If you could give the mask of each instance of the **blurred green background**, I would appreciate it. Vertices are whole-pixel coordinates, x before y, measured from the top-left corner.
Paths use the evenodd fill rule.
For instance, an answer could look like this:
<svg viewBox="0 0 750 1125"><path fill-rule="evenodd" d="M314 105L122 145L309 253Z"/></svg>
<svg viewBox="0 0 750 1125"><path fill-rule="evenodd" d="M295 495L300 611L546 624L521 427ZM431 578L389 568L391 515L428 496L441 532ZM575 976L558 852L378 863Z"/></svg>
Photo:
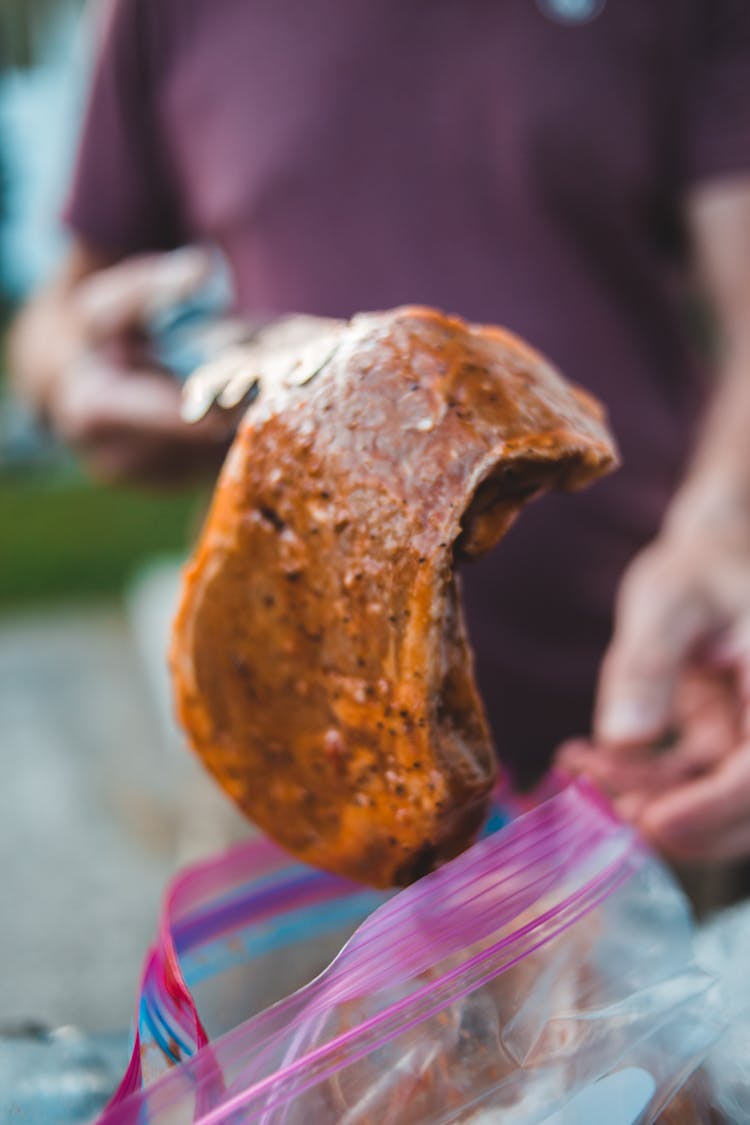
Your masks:
<svg viewBox="0 0 750 1125"><path fill-rule="evenodd" d="M95 486L70 467L63 471L14 473L6 471L0 474L0 527L5 529L0 555L0 607L18 607L36 602L119 594L146 556L180 553L187 543L189 530L196 525L202 507L194 494L161 497Z"/></svg>

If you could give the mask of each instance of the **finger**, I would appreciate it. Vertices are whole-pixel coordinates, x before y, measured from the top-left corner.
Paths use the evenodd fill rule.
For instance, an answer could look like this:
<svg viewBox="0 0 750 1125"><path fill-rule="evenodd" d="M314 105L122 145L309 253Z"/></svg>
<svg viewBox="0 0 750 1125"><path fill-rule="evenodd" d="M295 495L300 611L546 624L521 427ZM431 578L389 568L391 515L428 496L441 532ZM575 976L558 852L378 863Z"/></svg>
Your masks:
<svg viewBox="0 0 750 1125"><path fill-rule="evenodd" d="M730 854L726 849L734 847L750 828L750 748L744 747L723 759L711 773L683 785L650 803L641 818L640 825L645 833L669 854L695 858L717 858Z"/></svg>
<svg viewBox="0 0 750 1125"><path fill-rule="evenodd" d="M616 813L622 820L636 825L648 803L648 794L642 790L625 793L620 797L614 796L612 803Z"/></svg>
<svg viewBox="0 0 750 1125"><path fill-rule="evenodd" d="M713 663L708 664L696 661L684 670L675 697L675 719L679 726L692 722L703 714L725 706L726 700L732 696L732 677L727 671L721 670Z"/></svg>
<svg viewBox="0 0 750 1125"><path fill-rule="evenodd" d="M565 766L570 774L586 776L611 796L622 796L637 791L642 791L651 799L706 770L706 763L692 754L675 751L668 754L658 754L645 758L640 756L634 759L629 755L599 749L587 752L578 752L573 759L566 760Z"/></svg>
<svg viewBox="0 0 750 1125"><path fill-rule="evenodd" d="M725 632L712 651L711 656L717 667L724 669L731 674L740 712L740 721L743 737L750 737L750 616L745 616L732 629Z"/></svg>
<svg viewBox="0 0 750 1125"><path fill-rule="evenodd" d="M107 402L99 405L98 417L102 424L113 424L166 440L173 439L196 440L199 433L205 436L213 434L219 439L223 439L228 431L226 420L218 418L205 418L199 428L187 425L181 417L179 387L171 380L158 375L138 371L131 373L126 386L121 379L113 386Z"/></svg>
<svg viewBox="0 0 750 1125"><path fill-rule="evenodd" d="M554 756L553 768L570 779L586 774L588 762L592 756L591 749L591 744L589 740L582 737L569 739L559 746Z"/></svg>
<svg viewBox="0 0 750 1125"><path fill-rule="evenodd" d="M642 775L631 759L604 750L585 740L575 740L562 746L555 757L555 766L572 776L584 775L597 782L605 781L609 783L620 777L638 778Z"/></svg>
<svg viewBox="0 0 750 1125"><path fill-rule="evenodd" d="M194 440L188 445L187 441L158 439L130 431L113 430L100 435L100 440L92 442L79 452L88 470L96 479L108 484L147 484L167 487L205 478L216 473L222 462L227 448L219 443Z"/></svg>
<svg viewBox="0 0 750 1125"><path fill-rule="evenodd" d="M614 635L602 665L594 721L597 740L615 747L629 747L651 743L666 733L671 724L676 687L680 673L692 649L711 624L710 608L695 585L674 572L675 560L652 549L642 555L632 567L623 585L617 609Z"/></svg>
<svg viewBox="0 0 750 1125"><path fill-rule="evenodd" d="M698 865L744 859L750 856L750 823L744 821L727 827L709 836L694 835L683 837L670 837L650 830L649 826L642 823L643 815L642 810L639 816L622 816L635 826L649 841L652 846L672 862Z"/></svg>
<svg viewBox="0 0 750 1125"><path fill-rule="evenodd" d="M735 713L736 739L750 739L750 618L744 617L729 630L725 631L711 646L705 655L710 667L723 675L726 689L730 693Z"/></svg>
<svg viewBox="0 0 750 1125"><path fill-rule="evenodd" d="M55 423L57 430L66 441L80 448L99 440L102 434L110 434L114 431L129 431L164 440L175 439L190 442L213 439L223 442L232 430L231 420L225 417L207 418L196 428L184 423L180 414L180 388L173 380L159 372L110 368L93 358L79 368L56 408Z"/></svg>
<svg viewBox="0 0 750 1125"><path fill-rule="evenodd" d="M82 281L77 288L74 297L76 311L92 341L102 340L134 328L145 327L151 317L162 309L185 300L205 282L214 266L211 254L204 248L190 246L166 253L131 257Z"/></svg>
<svg viewBox="0 0 750 1125"><path fill-rule="evenodd" d="M582 736L575 736L567 739L559 745L555 753L555 763L564 762L569 759L574 760L579 753L589 751L593 748L593 744L589 738Z"/></svg>

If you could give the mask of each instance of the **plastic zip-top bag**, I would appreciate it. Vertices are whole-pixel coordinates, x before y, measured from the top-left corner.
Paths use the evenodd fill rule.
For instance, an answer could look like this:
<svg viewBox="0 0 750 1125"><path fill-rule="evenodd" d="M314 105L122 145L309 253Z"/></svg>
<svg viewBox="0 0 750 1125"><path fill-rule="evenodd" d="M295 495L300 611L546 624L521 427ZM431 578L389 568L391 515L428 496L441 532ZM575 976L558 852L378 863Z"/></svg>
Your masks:
<svg viewBox="0 0 750 1125"><path fill-rule="evenodd" d="M478 844L463 855L385 902L361 925L326 971L306 986L202 1049L143 1091L121 1101L102 1118L102 1125L167 1125L228 1123L378 1125L427 1125L554 1122L558 1125L626 1125L653 1122L682 1088L685 1122L710 1120L685 1085L721 1031L713 979L695 967L692 958L692 925L686 901L665 869L586 787L577 784Z"/></svg>
<svg viewBox="0 0 750 1125"><path fill-rule="evenodd" d="M291 860L287 854L263 838L238 845L217 858L194 865L171 881L162 906L155 943L145 962L139 999L134 1047L129 1067L117 1095L119 1099L137 1090L230 1029L311 980L331 961L351 933L387 896Z"/></svg>
<svg viewBox="0 0 750 1125"><path fill-rule="evenodd" d="M746 900L715 915L699 929L696 941L697 958L702 967L715 974L720 978L722 1013L728 1023L727 1032L706 1060L705 1068L712 1082L717 1109L731 1125L750 1125L750 973L748 965L748 951L750 947L750 901Z"/></svg>
<svg viewBox="0 0 750 1125"><path fill-rule="evenodd" d="M117 1094L119 1099L141 1088L215 1038L311 980L333 959L352 932L388 896L297 862L267 839L256 839L238 845L214 859L191 865L170 882L163 901L156 940L146 959L139 998L134 1046L130 1063ZM497 794L484 833L495 832L520 810L521 803L504 789Z"/></svg>

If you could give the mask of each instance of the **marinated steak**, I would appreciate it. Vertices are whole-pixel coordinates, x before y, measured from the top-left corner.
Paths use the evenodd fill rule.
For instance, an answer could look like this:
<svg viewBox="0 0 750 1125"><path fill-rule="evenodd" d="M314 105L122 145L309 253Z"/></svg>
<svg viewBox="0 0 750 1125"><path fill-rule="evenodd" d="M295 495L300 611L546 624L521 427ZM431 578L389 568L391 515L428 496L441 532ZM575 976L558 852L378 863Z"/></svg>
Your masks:
<svg viewBox="0 0 750 1125"><path fill-rule="evenodd" d="M405 307L387 313L359 315L338 331L321 366L274 382L247 411L222 472L202 538L188 567L173 639L171 661L179 718L206 766L247 815L291 852L311 864L378 886L406 883L469 846L485 816L496 775L495 754L473 675L455 575L456 564L490 549L505 533L524 502L546 488L577 489L614 467L615 451L597 402L569 384L537 353L503 329L470 325L426 308Z"/></svg>

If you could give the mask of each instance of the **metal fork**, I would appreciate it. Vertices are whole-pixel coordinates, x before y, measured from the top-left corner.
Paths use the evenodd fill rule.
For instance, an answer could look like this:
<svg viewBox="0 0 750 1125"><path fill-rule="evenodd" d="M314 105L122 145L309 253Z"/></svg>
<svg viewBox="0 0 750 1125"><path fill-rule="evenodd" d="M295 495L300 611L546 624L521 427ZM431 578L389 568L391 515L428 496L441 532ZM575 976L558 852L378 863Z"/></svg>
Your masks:
<svg viewBox="0 0 750 1125"><path fill-rule="evenodd" d="M348 322L324 318L295 316L276 321L258 330L246 342L223 349L212 360L196 369L184 383L181 414L186 422L195 423L215 409L231 412L249 408L261 395L266 395L277 389L299 387L311 381L333 357Z"/></svg>

